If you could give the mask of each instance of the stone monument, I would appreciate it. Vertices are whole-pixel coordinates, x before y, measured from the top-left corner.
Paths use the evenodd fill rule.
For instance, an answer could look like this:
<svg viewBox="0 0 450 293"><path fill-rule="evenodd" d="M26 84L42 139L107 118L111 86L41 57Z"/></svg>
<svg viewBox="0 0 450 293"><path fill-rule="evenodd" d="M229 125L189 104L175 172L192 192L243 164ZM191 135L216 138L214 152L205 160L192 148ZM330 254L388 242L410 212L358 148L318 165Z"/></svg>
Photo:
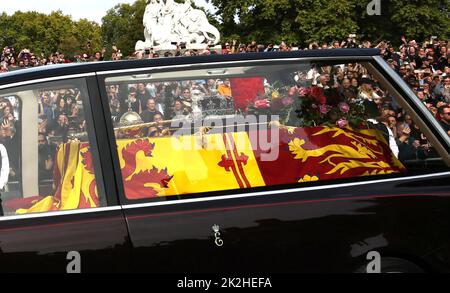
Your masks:
<svg viewBox="0 0 450 293"><path fill-rule="evenodd" d="M142 51L148 49L152 49L156 51L169 50L175 50L177 45L185 44L187 49L195 49L200 50L204 49L208 46L217 45L220 41L220 34L218 30L208 22L206 15L202 10L192 8L191 0L186 0L181 4L174 2L174 0L150 0L145 11L143 20L145 41L138 41L135 47L136 51Z"/></svg>

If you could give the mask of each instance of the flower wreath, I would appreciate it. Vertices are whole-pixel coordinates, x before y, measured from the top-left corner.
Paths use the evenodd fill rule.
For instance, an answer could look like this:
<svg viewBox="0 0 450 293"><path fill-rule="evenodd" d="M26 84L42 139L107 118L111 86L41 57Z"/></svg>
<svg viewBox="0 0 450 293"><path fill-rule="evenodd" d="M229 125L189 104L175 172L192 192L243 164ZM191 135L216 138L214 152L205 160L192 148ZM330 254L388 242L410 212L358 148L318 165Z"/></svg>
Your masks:
<svg viewBox="0 0 450 293"><path fill-rule="evenodd" d="M295 87L277 86L276 82L273 86L267 84L264 95L258 95L254 101L249 104L246 110L246 114L261 115L279 115L281 124L292 126L301 127L319 126L361 128L367 128L366 122L369 117L362 100L349 100L339 93L338 89L333 88L325 89L316 85L308 87Z"/></svg>

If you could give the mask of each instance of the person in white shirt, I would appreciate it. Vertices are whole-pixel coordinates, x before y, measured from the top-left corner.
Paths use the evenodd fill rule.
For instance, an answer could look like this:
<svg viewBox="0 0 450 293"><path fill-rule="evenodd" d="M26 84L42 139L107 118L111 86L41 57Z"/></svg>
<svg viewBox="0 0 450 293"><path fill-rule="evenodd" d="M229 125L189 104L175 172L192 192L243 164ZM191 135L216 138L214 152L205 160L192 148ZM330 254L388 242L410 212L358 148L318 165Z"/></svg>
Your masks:
<svg viewBox="0 0 450 293"><path fill-rule="evenodd" d="M0 190L3 190L4 188L8 182L10 169L9 164L9 160L8 156L7 151L3 144L0 144L0 172ZM1 197L0 199L0 216L3 216L3 209L1 203Z"/></svg>
<svg viewBox="0 0 450 293"><path fill-rule="evenodd" d="M10 169L9 162L8 154L6 149L3 144L0 144L0 156L1 160L0 165L1 163L0 172L0 189L1 191L5 187L8 182Z"/></svg>
<svg viewBox="0 0 450 293"><path fill-rule="evenodd" d="M381 131L388 140L389 146L392 152L396 158L398 158L399 152L399 148L396 141L393 131L384 123L381 123L374 119L368 119L367 121L373 124L375 128ZM385 134L387 134L387 137L386 136Z"/></svg>

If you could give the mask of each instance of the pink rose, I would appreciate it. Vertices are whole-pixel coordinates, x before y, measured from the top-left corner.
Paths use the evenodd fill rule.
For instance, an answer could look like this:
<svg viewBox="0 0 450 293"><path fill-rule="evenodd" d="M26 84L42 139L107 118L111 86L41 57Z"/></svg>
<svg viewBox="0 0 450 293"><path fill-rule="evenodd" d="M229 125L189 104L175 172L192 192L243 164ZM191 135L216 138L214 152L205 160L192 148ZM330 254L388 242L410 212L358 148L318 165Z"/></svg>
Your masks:
<svg viewBox="0 0 450 293"><path fill-rule="evenodd" d="M295 92L297 91L296 88L297 87L293 87L291 88L290 88L289 92L289 96L292 96L290 97L294 96Z"/></svg>
<svg viewBox="0 0 450 293"><path fill-rule="evenodd" d="M347 126L348 124L348 123L347 119L343 118L339 119L336 123L336 124L339 128L343 128Z"/></svg>
<svg viewBox="0 0 450 293"><path fill-rule="evenodd" d="M339 107L340 111L344 113L348 113L350 111L350 107L347 103L343 102L342 101L339 105Z"/></svg>
<svg viewBox="0 0 450 293"><path fill-rule="evenodd" d="M326 114L328 113L330 109L329 106L328 106L324 104L320 104L319 107L319 112L322 114Z"/></svg>
<svg viewBox="0 0 450 293"><path fill-rule="evenodd" d="M265 109L270 107L270 103L268 99L263 99L255 101L255 105L254 103L255 108L260 109Z"/></svg>
<svg viewBox="0 0 450 293"><path fill-rule="evenodd" d="M308 88L302 87L298 89L298 93L300 97L304 97L311 94L311 88Z"/></svg>
<svg viewBox="0 0 450 293"><path fill-rule="evenodd" d="M294 103L294 99L291 97L286 97L282 99L282 103L284 106L288 106Z"/></svg>

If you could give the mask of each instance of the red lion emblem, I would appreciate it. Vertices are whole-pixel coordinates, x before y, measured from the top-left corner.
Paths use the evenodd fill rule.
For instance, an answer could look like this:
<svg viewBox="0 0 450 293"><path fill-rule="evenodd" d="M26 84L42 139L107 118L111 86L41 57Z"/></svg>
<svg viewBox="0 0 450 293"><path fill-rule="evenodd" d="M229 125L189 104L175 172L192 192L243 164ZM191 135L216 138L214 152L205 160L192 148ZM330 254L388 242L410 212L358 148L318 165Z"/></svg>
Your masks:
<svg viewBox="0 0 450 293"><path fill-rule="evenodd" d="M87 151L83 152L81 152L82 162L86 171L88 171L90 174L94 175L94 169L92 155L90 148L87 144L84 144L80 146L80 149L82 149L87 146Z"/></svg>
<svg viewBox="0 0 450 293"><path fill-rule="evenodd" d="M127 199L138 199L154 197L158 196L158 187L163 188L167 188L170 181L173 177L168 174L167 168L160 170L154 166L151 169L134 174L136 170L136 156L138 152L143 151L146 157L152 157L153 150L155 149L155 144L146 139L137 139L125 147L122 151L122 156L126 164L121 169L125 187L126 195Z"/></svg>

